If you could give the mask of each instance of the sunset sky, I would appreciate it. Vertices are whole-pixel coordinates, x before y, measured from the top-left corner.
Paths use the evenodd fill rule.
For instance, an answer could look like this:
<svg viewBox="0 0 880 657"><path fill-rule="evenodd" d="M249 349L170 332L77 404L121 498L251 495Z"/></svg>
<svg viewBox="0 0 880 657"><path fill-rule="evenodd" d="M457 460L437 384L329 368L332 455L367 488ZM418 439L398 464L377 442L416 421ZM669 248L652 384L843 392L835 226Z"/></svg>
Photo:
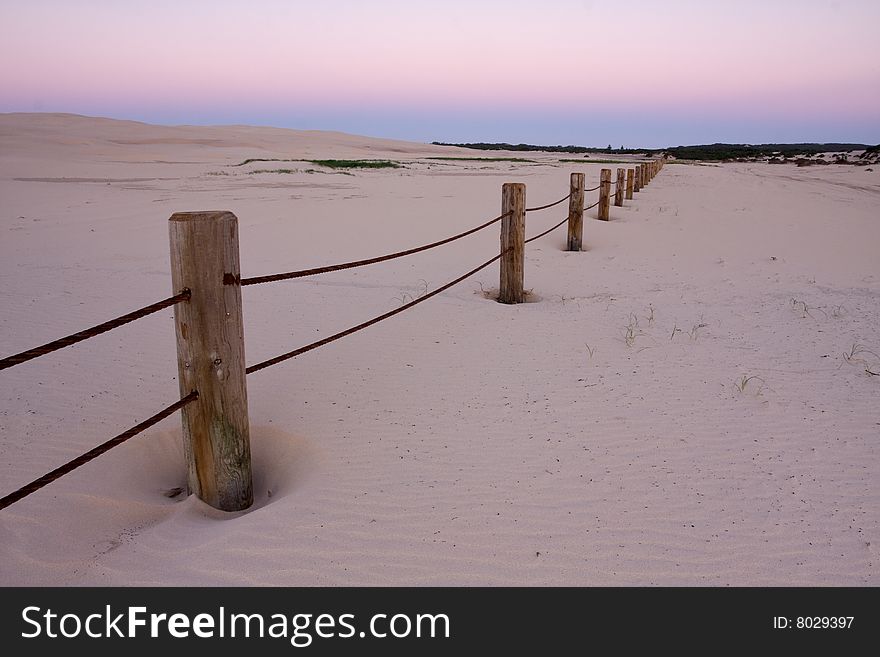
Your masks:
<svg viewBox="0 0 880 657"><path fill-rule="evenodd" d="M248 124L331 130L420 141L485 141L657 147L709 142L880 141L880 0L685 0L612 2L608 0L427 0L249 0L131 0L0 0L0 112L66 112L174 124Z"/></svg>

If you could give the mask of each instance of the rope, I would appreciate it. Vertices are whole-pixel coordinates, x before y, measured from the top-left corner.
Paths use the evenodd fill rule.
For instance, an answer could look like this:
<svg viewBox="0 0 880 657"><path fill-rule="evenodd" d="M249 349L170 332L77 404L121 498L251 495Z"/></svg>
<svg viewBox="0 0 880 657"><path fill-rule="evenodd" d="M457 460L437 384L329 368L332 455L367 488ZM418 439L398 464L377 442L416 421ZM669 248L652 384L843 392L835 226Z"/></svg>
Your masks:
<svg viewBox="0 0 880 657"><path fill-rule="evenodd" d="M593 188L583 190L586 192L590 192L599 190L601 186L601 184Z"/></svg>
<svg viewBox="0 0 880 657"><path fill-rule="evenodd" d="M543 232L528 239L524 240L524 245L530 242L538 239L546 235L555 230L561 226L568 221L569 217L567 217L554 226L547 230Z"/></svg>
<svg viewBox="0 0 880 657"><path fill-rule="evenodd" d="M550 208L563 202L571 197L571 193L570 193L558 201L549 204L537 207L530 208L526 208L524 212L533 212L542 210Z"/></svg>
<svg viewBox="0 0 880 657"><path fill-rule="evenodd" d="M186 288L178 294L130 313L109 321L57 340L5 358L0 361L0 370L17 365L96 336L146 316L183 301L189 301L192 292Z"/></svg>
<svg viewBox="0 0 880 657"><path fill-rule="evenodd" d="M597 206L598 206L601 201L602 200L597 200L595 203L589 206L584 208L584 211L589 210Z"/></svg>
<svg viewBox="0 0 880 657"><path fill-rule="evenodd" d="M239 282L243 286L252 285L291 279L353 268L377 263L413 254L443 245L479 231L491 225L512 214L511 210L481 225L459 234L430 244L390 254L369 259L310 269L257 277L244 278Z"/></svg>
<svg viewBox="0 0 880 657"><path fill-rule="evenodd" d="M508 251L506 250L491 259L452 281L398 308L388 312L341 332L292 351L283 354L251 366L246 369L246 374L251 374L335 341L359 331L391 317L433 297L487 267L502 257Z"/></svg>
<svg viewBox="0 0 880 657"><path fill-rule="evenodd" d="M151 417L121 434L94 448L88 452L74 459L0 499L0 510L5 508L42 488L75 469L83 465L145 430L198 398L199 394L194 390L184 397Z"/></svg>

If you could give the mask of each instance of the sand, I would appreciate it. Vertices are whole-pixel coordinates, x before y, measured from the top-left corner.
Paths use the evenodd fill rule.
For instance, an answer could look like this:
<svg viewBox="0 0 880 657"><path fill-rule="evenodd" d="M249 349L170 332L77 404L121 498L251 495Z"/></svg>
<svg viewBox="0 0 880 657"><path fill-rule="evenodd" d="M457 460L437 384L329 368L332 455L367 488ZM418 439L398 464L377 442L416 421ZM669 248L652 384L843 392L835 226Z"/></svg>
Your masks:
<svg viewBox="0 0 880 657"><path fill-rule="evenodd" d="M531 302L507 307L490 299L499 274L496 264L434 299L363 332L247 378L257 501L250 512L224 515L191 498L164 496L185 481L178 415L0 513L0 585L880 585L880 375L880 312L880 172L836 164L819 168L739 163L719 165L670 164L606 224L587 212L584 253L564 253L564 228L528 245L525 274ZM560 163L561 155L515 153L535 162L449 161L427 157L501 155L338 134L248 127L165 127L64 115L0 114L0 197L2 201L0 356L15 353L170 295L167 219L174 211L229 209L240 219L242 274L252 276L367 257L445 237L499 214L502 182L526 182L528 205L544 204L567 194L569 172L584 171L588 188L598 181L602 163ZM168 310L74 347L0 373L0 492L5 494L149 416L178 397L172 312ZM247 362L253 363L349 327L453 279L498 252L498 230L494 227L446 247L377 266L243 289ZM305 162L240 162L249 158L370 158L399 160L405 168L337 173ZM527 235L536 234L566 216L565 205L527 217ZM294 173L248 173L283 167Z"/></svg>

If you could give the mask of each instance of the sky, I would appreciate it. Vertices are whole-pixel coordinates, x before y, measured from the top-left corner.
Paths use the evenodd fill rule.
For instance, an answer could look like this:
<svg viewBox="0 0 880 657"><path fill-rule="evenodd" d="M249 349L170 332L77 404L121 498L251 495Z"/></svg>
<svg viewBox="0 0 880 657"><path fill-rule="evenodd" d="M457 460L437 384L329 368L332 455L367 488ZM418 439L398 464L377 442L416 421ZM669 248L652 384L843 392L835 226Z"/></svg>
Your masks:
<svg viewBox="0 0 880 657"><path fill-rule="evenodd" d="M473 141L653 148L715 142L880 142L880 0L309 0L0 0L0 112L66 112L167 124L243 124L327 130L416 141L468 142Z"/></svg>

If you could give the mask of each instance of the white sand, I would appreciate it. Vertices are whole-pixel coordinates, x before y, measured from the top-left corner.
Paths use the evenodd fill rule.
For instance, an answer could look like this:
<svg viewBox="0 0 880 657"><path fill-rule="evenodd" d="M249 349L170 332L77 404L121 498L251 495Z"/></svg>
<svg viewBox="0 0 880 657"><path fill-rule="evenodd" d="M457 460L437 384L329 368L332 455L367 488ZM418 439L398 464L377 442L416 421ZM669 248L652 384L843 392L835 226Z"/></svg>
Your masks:
<svg viewBox="0 0 880 657"><path fill-rule="evenodd" d="M880 378L863 370L880 371L880 172L855 167L742 164L711 166L670 165L607 223L586 220L584 253L563 253L564 228L529 246L525 280L537 302L504 307L479 292L497 287L497 265L397 318L248 378L257 503L249 513L225 516L194 499L168 499L162 491L184 484L178 415L0 513L0 584L7 585L369 585L880 585ZM529 206L566 195L570 171L585 171L589 187L598 183L600 164L559 164L560 155L524 155L541 163L425 161L431 155L497 155L335 134L241 127L173 128L59 115L0 115L0 189L2 226L0 355L9 355L170 295L166 220L174 210L230 209L240 218L242 274L250 276L376 255L446 236L499 214L501 182L526 181ZM5 494L150 415L177 398L175 343L170 309L94 340L0 373L0 493ZM453 278L498 252L498 230L494 228L447 247L381 265L243 290L249 364L358 323ZM317 167L296 161L227 166L251 158L389 158L407 163L403 170L247 175L257 169ZM565 216L565 206L527 217L527 235L535 234ZM851 364L842 358L856 343L872 351Z"/></svg>

